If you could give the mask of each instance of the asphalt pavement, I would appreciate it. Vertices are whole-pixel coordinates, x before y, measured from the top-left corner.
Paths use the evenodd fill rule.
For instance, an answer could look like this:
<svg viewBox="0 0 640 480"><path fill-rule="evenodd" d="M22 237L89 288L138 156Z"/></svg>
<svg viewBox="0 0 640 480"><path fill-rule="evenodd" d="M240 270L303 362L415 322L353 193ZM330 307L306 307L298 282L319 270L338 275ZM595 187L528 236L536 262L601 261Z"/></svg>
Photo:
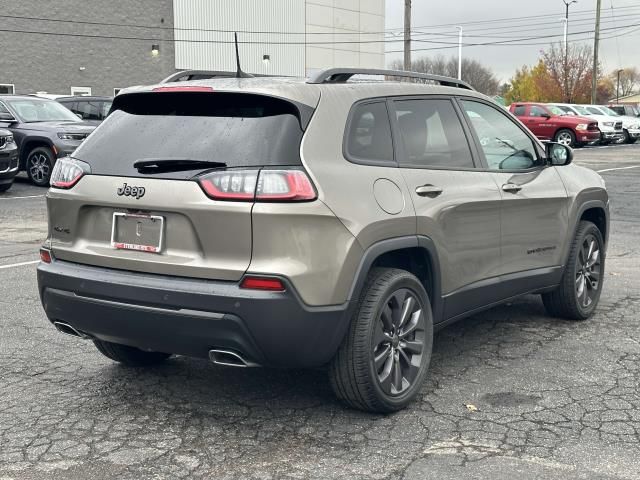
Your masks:
<svg viewBox="0 0 640 480"><path fill-rule="evenodd" d="M640 145L576 150L576 163L602 172L611 196L612 220L604 289L596 316L585 322L567 322L547 317L538 296L530 296L453 324L436 335L430 374L419 400L406 410L392 415L372 415L350 410L335 400L322 369L303 371L222 368L200 360L176 357L161 366L143 370L123 368L100 356L91 343L58 334L45 318L38 297L35 276L36 251L46 234L45 191L21 181L0 198L0 479L159 479L170 478L223 479L496 479L640 479L640 169Z"/></svg>

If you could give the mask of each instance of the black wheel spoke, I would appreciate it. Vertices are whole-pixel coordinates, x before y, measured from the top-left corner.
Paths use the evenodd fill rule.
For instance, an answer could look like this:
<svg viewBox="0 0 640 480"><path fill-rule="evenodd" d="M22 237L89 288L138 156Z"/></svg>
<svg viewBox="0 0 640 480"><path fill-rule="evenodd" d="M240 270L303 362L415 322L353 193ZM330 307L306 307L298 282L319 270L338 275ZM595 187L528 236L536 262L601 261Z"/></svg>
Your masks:
<svg viewBox="0 0 640 480"><path fill-rule="evenodd" d="M402 391L403 383L402 381L403 379L402 371L400 363L399 358L394 358L393 381L393 386L398 393Z"/></svg>
<svg viewBox="0 0 640 480"><path fill-rule="evenodd" d="M398 331L404 326L411 316L414 310L415 304L416 304L415 300L413 296L408 296L404 302L400 319L400 322L398 326Z"/></svg>
<svg viewBox="0 0 640 480"><path fill-rule="evenodd" d="M392 352L392 348L390 344L386 346L385 346L379 354L375 357L374 362L376 369L376 371L380 371L380 370L388 359L390 355Z"/></svg>
<svg viewBox="0 0 640 480"><path fill-rule="evenodd" d="M407 351L417 355L421 354L423 349L423 342L421 341L405 341L404 344L401 344L402 348Z"/></svg>
<svg viewBox="0 0 640 480"><path fill-rule="evenodd" d="M400 339L404 339L408 337L413 333L419 329L417 328L422 326L421 324L423 320L422 315L422 311L418 310L413 313L409 322L405 327L399 334Z"/></svg>

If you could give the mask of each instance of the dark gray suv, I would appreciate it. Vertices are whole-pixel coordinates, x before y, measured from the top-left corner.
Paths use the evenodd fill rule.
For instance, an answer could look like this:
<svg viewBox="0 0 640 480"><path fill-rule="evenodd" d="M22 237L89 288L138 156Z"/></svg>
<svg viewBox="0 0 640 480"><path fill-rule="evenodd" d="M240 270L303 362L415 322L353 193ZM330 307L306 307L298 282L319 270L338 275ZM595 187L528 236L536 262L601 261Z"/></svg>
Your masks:
<svg viewBox="0 0 640 480"><path fill-rule="evenodd" d="M29 178L33 183L39 186L48 186L53 167L57 159L71 154L80 144L96 127L85 123L69 110L55 101L31 96L11 95L0 95L0 127L11 131L19 150L19 169L26 171Z"/></svg>

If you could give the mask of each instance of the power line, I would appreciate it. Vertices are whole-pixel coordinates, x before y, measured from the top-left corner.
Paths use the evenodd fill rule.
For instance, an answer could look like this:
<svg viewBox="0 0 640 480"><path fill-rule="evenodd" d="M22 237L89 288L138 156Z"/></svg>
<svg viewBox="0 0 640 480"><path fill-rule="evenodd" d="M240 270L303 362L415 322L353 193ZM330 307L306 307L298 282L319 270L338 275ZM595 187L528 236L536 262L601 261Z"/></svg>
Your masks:
<svg viewBox="0 0 640 480"><path fill-rule="evenodd" d="M270 34L287 35L369 35L390 33L400 30L404 28L393 28L380 31L362 32L307 32L243 30L241 29L232 30L220 29L190 28L171 26L115 23L109 22L100 22L83 20L60 19L40 17L0 14L0 18L61 23L68 23L81 25L115 27L149 29L154 30L207 32L224 33ZM526 20L547 18L557 16L557 13L518 17L508 17L497 19L454 23L415 27L413 30L430 29L441 29L448 26L469 25L481 25L497 23L526 21ZM575 15L582 15L596 12L594 10L575 11ZM625 7L617 7L616 10L638 9L638 6L627 6ZM484 30L486 29L470 29L468 33ZM500 27L491 27L488 30L496 29ZM534 24L526 24L521 26L536 25Z"/></svg>
<svg viewBox="0 0 640 480"><path fill-rule="evenodd" d="M535 43L517 43L515 42L539 39L561 37L563 34L557 34L555 35L547 35L516 39L512 41L499 41L479 43L466 43L463 45L469 47L476 46L524 46L545 45L549 42ZM422 51L441 50L455 48L458 46L454 42L450 42L450 46L440 47L434 47L417 49L413 49L413 51ZM640 23L636 23L619 27L602 28L601 31L617 30L626 28L639 27ZM594 35L590 29L586 31L576 32L570 33L570 36L584 35L585 34ZM627 35L634 32L625 32L615 35L606 38L609 39ZM569 41L572 43L583 41L587 39L577 39ZM384 53L397 53L402 51L394 50L389 50Z"/></svg>

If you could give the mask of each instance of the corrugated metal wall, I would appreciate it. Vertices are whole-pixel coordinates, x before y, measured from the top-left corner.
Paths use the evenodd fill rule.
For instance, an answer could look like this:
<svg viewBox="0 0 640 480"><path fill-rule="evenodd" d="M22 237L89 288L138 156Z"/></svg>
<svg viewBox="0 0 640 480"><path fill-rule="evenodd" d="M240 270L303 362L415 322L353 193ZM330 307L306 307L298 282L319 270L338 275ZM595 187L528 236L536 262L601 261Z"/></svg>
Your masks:
<svg viewBox="0 0 640 480"><path fill-rule="evenodd" d="M174 0L175 56L177 69L197 69L235 71L236 66L233 42L233 30L238 32L240 56L243 70L251 73L305 76L305 0ZM300 32L299 35L268 33L248 33L251 32ZM267 65L263 60L263 55L269 55L270 60ZM278 42L301 42L298 44L283 44Z"/></svg>

